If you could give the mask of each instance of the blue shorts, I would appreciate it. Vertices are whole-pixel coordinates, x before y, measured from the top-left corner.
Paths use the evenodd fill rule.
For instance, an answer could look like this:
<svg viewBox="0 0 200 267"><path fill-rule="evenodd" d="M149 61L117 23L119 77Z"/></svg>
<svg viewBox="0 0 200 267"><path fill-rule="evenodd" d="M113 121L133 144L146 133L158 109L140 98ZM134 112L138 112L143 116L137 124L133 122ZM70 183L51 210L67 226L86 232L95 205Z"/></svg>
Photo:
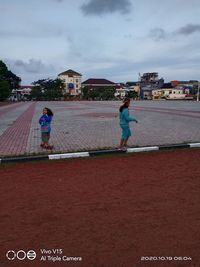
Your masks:
<svg viewBox="0 0 200 267"><path fill-rule="evenodd" d="M124 140L130 137L131 136L131 132L129 126L125 126L121 125L120 126L122 129L122 137L120 137Z"/></svg>

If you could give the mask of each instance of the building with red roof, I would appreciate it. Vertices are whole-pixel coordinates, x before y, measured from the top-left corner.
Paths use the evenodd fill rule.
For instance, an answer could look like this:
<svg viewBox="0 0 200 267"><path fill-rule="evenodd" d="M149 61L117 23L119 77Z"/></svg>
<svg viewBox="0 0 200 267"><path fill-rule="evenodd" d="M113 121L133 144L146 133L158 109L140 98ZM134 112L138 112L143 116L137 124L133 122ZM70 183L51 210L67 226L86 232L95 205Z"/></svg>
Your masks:
<svg viewBox="0 0 200 267"><path fill-rule="evenodd" d="M88 79L82 83L82 85L83 87L88 86L92 88L97 87L112 87L114 86L115 88L116 84L115 83L106 79L98 78L91 78L89 79Z"/></svg>
<svg viewBox="0 0 200 267"><path fill-rule="evenodd" d="M67 93L71 95L76 96L81 94L81 80L82 74L79 73L73 70L69 69L69 70L63 72L59 74L58 73L58 78L62 80L64 82L65 88L65 93Z"/></svg>

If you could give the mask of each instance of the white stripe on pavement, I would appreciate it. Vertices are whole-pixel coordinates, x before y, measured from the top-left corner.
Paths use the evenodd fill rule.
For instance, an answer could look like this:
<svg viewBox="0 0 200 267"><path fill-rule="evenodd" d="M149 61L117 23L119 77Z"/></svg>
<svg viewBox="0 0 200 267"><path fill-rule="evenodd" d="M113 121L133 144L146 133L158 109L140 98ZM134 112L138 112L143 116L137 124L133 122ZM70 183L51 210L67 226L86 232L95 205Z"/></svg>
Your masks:
<svg viewBox="0 0 200 267"><path fill-rule="evenodd" d="M200 143L192 143L188 145L191 145L189 146L193 148L194 147L200 147Z"/></svg>
<svg viewBox="0 0 200 267"><path fill-rule="evenodd" d="M134 148L129 148L127 149L127 153L138 152L151 151L155 150L159 150L159 147L157 146L153 146L151 147Z"/></svg>
<svg viewBox="0 0 200 267"><path fill-rule="evenodd" d="M79 152L75 153L71 153L61 154L56 154L48 155L49 159L50 160L57 159L72 158L85 157L89 157L89 152Z"/></svg>

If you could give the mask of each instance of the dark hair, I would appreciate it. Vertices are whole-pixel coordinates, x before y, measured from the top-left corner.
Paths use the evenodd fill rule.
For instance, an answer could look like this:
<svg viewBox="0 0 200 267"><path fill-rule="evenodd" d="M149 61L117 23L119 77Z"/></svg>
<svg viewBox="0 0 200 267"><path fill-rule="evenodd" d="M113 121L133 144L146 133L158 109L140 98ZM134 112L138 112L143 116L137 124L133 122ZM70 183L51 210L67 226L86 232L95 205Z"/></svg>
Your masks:
<svg viewBox="0 0 200 267"><path fill-rule="evenodd" d="M45 108L47 111L47 115L49 116L53 116L53 114L52 110L46 107Z"/></svg>
<svg viewBox="0 0 200 267"><path fill-rule="evenodd" d="M130 98L126 97L123 101L123 105L120 106L119 111L122 112L124 108L128 108L128 104L130 103Z"/></svg>

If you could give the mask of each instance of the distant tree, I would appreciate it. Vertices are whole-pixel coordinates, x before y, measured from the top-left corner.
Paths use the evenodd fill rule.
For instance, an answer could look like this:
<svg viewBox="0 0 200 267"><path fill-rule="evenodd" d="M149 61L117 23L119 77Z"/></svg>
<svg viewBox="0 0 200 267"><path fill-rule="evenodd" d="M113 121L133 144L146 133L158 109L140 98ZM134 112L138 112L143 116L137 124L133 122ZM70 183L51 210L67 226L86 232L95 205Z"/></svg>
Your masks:
<svg viewBox="0 0 200 267"><path fill-rule="evenodd" d="M10 88L13 89L19 88L20 82L21 82L21 78L14 74L12 71L8 70L8 69L5 63L1 60L0 61L0 81L6 81L10 84Z"/></svg>
<svg viewBox="0 0 200 267"><path fill-rule="evenodd" d="M31 83L35 86L32 89L31 93L30 95L31 99L40 100L56 100L60 99L63 95L63 91L64 85L63 81L59 79L51 80L53 79L42 79Z"/></svg>
<svg viewBox="0 0 200 267"><path fill-rule="evenodd" d="M92 88L88 86L82 88L82 96L84 99L101 100L109 100L114 98L115 89L111 87L98 87Z"/></svg>
<svg viewBox="0 0 200 267"><path fill-rule="evenodd" d="M110 100L114 98L115 88L109 87L108 88L104 87L103 89L102 87L101 93L100 95L102 100Z"/></svg>
<svg viewBox="0 0 200 267"><path fill-rule="evenodd" d="M11 87L11 89L15 89L19 88L21 82L21 78L16 75L11 71L8 71L5 76L5 81L6 79L9 83Z"/></svg>
<svg viewBox="0 0 200 267"><path fill-rule="evenodd" d="M33 86L30 94L30 99L37 100L45 100L41 98L43 98L42 90L40 86L35 85L34 88Z"/></svg>
<svg viewBox="0 0 200 267"><path fill-rule="evenodd" d="M10 84L6 81L4 80L0 80L0 101L6 100L10 95L11 93L11 89Z"/></svg>
<svg viewBox="0 0 200 267"><path fill-rule="evenodd" d="M99 100L100 96L100 93L98 89L96 88L92 89L90 89L89 92L89 99L95 100Z"/></svg>
<svg viewBox="0 0 200 267"><path fill-rule="evenodd" d="M86 87L81 88L82 96L83 99L87 99L88 101L89 97L89 93L91 89L89 86L84 86Z"/></svg>
<svg viewBox="0 0 200 267"><path fill-rule="evenodd" d="M2 101L8 98L10 95L12 91L12 89L18 88L21 81L21 79L20 78L10 71L8 69L5 63L1 60L0 61L0 100Z"/></svg>
<svg viewBox="0 0 200 267"><path fill-rule="evenodd" d="M8 71L8 69L5 63L1 60L0 61L0 80L4 80L6 75Z"/></svg>
<svg viewBox="0 0 200 267"><path fill-rule="evenodd" d="M135 81L131 82L133 81L128 81L127 83L126 81L126 86L133 86L137 85L138 82L133 82Z"/></svg>
<svg viewBox="0 0 200 267"><path fill-rule="evenodd" d="M130 91L127 93L127 97L132 98L133 98L133 99L138 97L138 93L135 91Z"/></svg>

